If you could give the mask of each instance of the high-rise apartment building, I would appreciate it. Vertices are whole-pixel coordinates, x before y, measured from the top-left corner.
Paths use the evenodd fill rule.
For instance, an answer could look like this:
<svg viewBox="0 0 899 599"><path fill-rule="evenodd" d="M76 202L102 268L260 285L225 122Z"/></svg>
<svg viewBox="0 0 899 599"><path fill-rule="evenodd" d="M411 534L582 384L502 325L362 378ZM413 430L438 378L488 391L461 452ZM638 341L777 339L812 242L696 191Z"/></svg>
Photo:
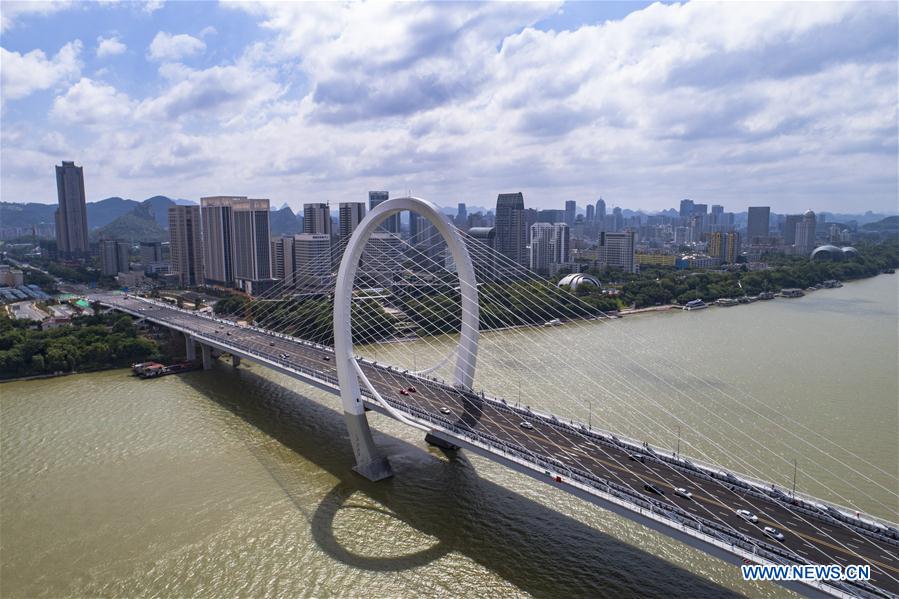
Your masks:
<svg viewBox="0 0 899 599"><path fill-rule="evenodd" d="M526 266L529 262L527 248L527 234L523 194L519 193L506 193L498 195L495 222L497 251L501 254L517 264Z"/></svg>
<svg viewBox="0 0 899 599"><path fill-rule="evenodd" d="M283 236L272 239L271 244L272 277L284 281L284 287L290 288L295 281L294 273L295 271L294 262L295 258L294 245L295 240L293 236Z"/></svg>
<svg viewBox="0 0 899 599"><path fill-rule="evenodd" d="M565 223L538 223L531 226L530 245L530 269L540 274L554 274L561 266L569 262L570 252L570 227Z"/></svg>
<svg viewBox="0 0 899 599"><path fill-rule="evenodd" d="M399 235L400 231L400 214L394 214L386 219L378 228L378 230ZM369 191L369 210L373 209L378 205L389 199L389 191Z"/></svg>
<svg viewBox="0 0 899 599"><path fill-rule="evenodd" d="M332 229L332 225L329 204L321 203L308 203L303 205L303 214L304 218L303 225L303 233L331 235Z"/></svg>
<svg viewBox="0 0 899 599"><path fill-rule="evenodd" d="M765 206L763 207L748 207L748 214L747 237L747 243L752 244L766 243L769 236L770 207Z"/></svg>
<svg viewBox="0 0 899 599"><path fill-rule="evenodd" d="M227 196L201 197L201 207L202 236L204 251L204 271L205 281L209 284L230 287L234 282L232 220L232 202L244 198Z"/></svg>
<svg viewBox="0 0 899 599"><path fill-rule="evenodd" d="M178 205L169 207L168 211L171 261L171 272L178 274L181 287L191 287L203 284L205 279L204 270L204 254L202 241L200 216L201 210L199 206L183 206Z"/></svg>
<svg viewBox="0 0 899 599"><path fill-rule="evenodd" d="M101 240L99 244L99 256L100 260L101 274L105 276L115 276L119 273L125 273L129 272L129 268L130 244L124 241L116 240Z"/></svg>
<svg viewBox="0 0 899 599"><path fill-rule="evenodd" d="M338 236L343 245L347 242L359 224L364 219L366 212L366 205L362 202L341 202L339 205L338 228Z"/></svg>
<svg viewBox="0 0 899 599"><path fill-rule="evenodd" d="M802 221L803 215L795 214L789 214L785 216L783 232L784 245L791 246L795 244L796 240L796 233L798 224Z"/></svg>
<svg viewBox="0 0 899 599"><path fill-rule="evenodd" d="M74 162L63 161L61 166L55 166L56 174L58 198L58 207L55 213L56 227L57 250L62 255L67 256L86 255L89 249L86 200L83 175L83 168L75 166Z"/></svg>
<svg viewBox="0 0 899 599"><path fill-rule="evenodd" d="M815 246L817 220L814 212L809 210L804 213L802 218L796 227L796 232L795 247L797 252L808 255L814 250Z"/></svg>
<svg viewBox="0 0 899 599"><path fill-rule="evenodd" d="M602 258L607 267L621 270L632 273L636 272L635 251L635 234L632 230L622 232L603 232L600 236L600 247Z"/></svg>
<svg viewBox="0 0 899 599"><path fill-rule="evenodd" d="M259 290L269 285L263 281L271 281L271 247L268 199L249 199L243 196L215 196L201 198L202 229L203 233L205 277L210 284L239 287L246 290Z"/></svg>
<svg viewBox="0 0 899 599"><path fill-rule="evenodd" d="M492 280L496 273L496 252L495 248L496 238L496 232L494 227L473 227L468 230L468 234L472 241L468 244L469 248L469 253L471 257L477 280L480 282Z"/></svg>
<svg viewBox="0 0 899 599"><path fill-rule="evenodd" d="M708 256L721 258L722 262L729 264L735 263L740 252L741 248L741 239L739 233L733 232L713 232L710 237L708 247Z"/></svg>

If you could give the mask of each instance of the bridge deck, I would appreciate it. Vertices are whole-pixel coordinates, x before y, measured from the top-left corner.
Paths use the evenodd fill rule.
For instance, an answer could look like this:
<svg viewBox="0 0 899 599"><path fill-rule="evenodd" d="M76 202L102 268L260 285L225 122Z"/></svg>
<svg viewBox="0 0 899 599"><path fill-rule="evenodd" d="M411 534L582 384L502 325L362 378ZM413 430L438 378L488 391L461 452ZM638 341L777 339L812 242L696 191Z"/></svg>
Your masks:
<svg viewBox="0 0 899 599"><path fill-rule="evenodd" d="M787 509L788 497L774 498L756 488L722 476L710 476L708 471L685 466L683 461L632 446L612 436L591 431L469 392L363 361L362 368L376 389L391 405L415 421L431 427L442 437L505 462L544 471L548 483L558 481L623 504L632 512L641 511L671 527L701 532L735 555L752 554L754 544L771 551L766 557L785 563L870 564L873 587L843 590L873 596L899 596L899 542L836 521L828 513L794 503ZM119 296L97 296L104 304L135 314L162 325L195 334L201 341L252 359L256 356L275 369L304 371L321 387L337 393L337 375L330 350L251 328L241 327L138 299ZM782 543L769 539L761 528L773 525L786 536ZM670 481L693 492L693 500L675 496ZM758 525L748 522L735 513L741 508L759 515ZM663 499L643 489L647 482L665 491ZM417 387L416 393L401 397L396 390L400 385ZM532 430L520 426L522 419L532 423ZM642 453L644 461L631 460L633 454Z"/></svg>

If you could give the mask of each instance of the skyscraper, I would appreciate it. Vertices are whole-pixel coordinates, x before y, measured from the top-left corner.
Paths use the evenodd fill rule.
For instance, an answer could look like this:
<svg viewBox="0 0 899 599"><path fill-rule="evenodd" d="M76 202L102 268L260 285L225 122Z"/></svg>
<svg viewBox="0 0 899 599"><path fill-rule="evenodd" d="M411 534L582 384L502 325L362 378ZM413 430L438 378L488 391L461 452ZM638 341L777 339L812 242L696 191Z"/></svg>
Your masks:
<svg viewBox="0 0 899 599"><path fill-rule="evenodd" d="M252 287L259 287L251 283L271 279L271 253L269 210L269 199L241 199L233 202L233 225L234 277L239 287L252 293ZM252 286L247 287L248 281Z"/></svg>
<svg viewBox="0 0 899 599"><path fill-rule="evenodd" d="M680 203L679 212L679 216L683 219L688 219L692 216L694 204L692 200L688 199L683 199Z"/></svg>
<svg viewBox="0 0 899 599"><path fill-rule="evenodd" d="M523 194L519 192L499 194L497 201L495 229L496 229L496 242L498 252L518 264L527 266L528 262L527 245L527 234Z"/></svg>
<svg viewBox="0 0 899 599"><path fill-rule="evenodd" d="M304 233L331 235L332 230L332 226L329 206L324 203L308 203L303 205L303 210L304 220L303 229Z"/></svg>
<svg viewBox="0 0 899 599"><path fill-rule="evenodd" d="M331 239L329 235L306 233L294 236L294 253L295 275L297 284L303 286L321 287L329 285L332 270Z"/></svg>
<svg viewBox="0 0 899 599"><path fill-rule="evenodd" d="M466 228L468 216L467 211L467 207L465 203L458 203L457 210L457 214L455 220L455 225L459 228Z"/></svg>
<svg viewBox="0 0 899 599"><path fill-rule="evenodd" d="M796 227L796 235L795 246L797 252L808 255L813 251L815 247L816 229L817 221L815 213L809 210L804 213L802 218Z"/></svg>
<svg viewBox="0 0 899 599"><path fill-rule="evenodd" d="M600 222L604 220L606 216L606 205L603 199L601 197L596 203L596 212L595 216L596 220Z"/></svg>
<svg viewBox="0 0 899 599"><path fill-rule="evenodd" d="M604 262L608 268L613 268L632 273L636 272L636 265L634 256L635 252L635 234L632 230L623 232L603 232L600 236L600 248Z"/></svg>
<svg viewBox="0 0 899 599"><path fill-rule="evenodd" d="M271 240L272 277L284 281L285 287L290 287L295 281L295 263L294 236L282 236Z"/></svg>
<svg viewBox="0 0 899 599"><path fill-rule="evenodd" d="M540 274L553 274L558 271L559 267L569 262L570 250L570 229L566 223L538 223L531 226L530 245L530 269Z"/></svg>
<svg viewBox="0 0 899 599"><path fill-rule="evenodd" d="M722 217L724 210L723 205L712 205L710 214L711 218L710 220L711 224L718 225L722 225Z"/></svg>
<svg viewBox="0 0 899 599"><path fill-rule="evenodd" d="M339 205L338 234L340 241L345 244L366 214L366 208L364 202L341 202Z"/></svg>
<svg viewBox="0 0 899 599"><path fill-rule="evenodd" d="M595 219L595 208L593 204L588 204L586 207L586 216L585 220L588 225L593 224Z"/></svg>
<svg viewBox="0 0 899 599"><path fill-rule="evenodd" d="M612 219L611 227L606 227L615 233L622 230L624 226L624 222L622 210L620 207L615 207L612 212Z"/></svg>
<svg viewBox="0 0 899 599"><path fill-rule="evenodd" d="M105 276L114 276L120 273L125 273L129 272L130 262L129 264L130 246L127 242L118 240L101 240L99 244L99 256L100 260L101 274Z"/></svg>
<svg viewBox="0 0 899 599"><path fill-rule="evenodd" d="M61 166L55 166L56 173L58 197L58 207L55 213L57 248L60 253L65 256L83 255L89 251L87 216L83 174L83 168L75 166L74 162L63 161Z"/></svg>
<svg viewBox="0 0 899 599"><path fill-rule="evenodd" d="M468 235L474 240L469 245L469 252L471 257L477 280L481 282L492 279L495 275L496 263L495 238L495 227L473 227L468 230Z"/></svg>
<svg viewBox="0 0 899 599"><path fill-rule="evenodd" d="M748 207L747 243L751 244L766 243L769 236L770 207Z"/></svg>
<svg viewBox="0 0 899 599"><path fill-rule="evenodd" d="M796 237L797 227L804 216L797 214L789 214L785 216L783 233L784 245L791 246L796 243Z"/></svg>
<svg viewBox="0 0 899 599"><path fill-rule="evenodd" d="M203 246L201 239L200 206L184 206L176 205L168 208L171 262L171 272L179 274L180 286L191 287L204 283L204 265Z"/></svg>
<svg viewBox="0 0 899 599"><path fill-rule="evenodd" d="M708 256L721 258L724 263L732 264L735 263L741 249L740 236L737 232L729 232L725 233L719 232L713 232L710 237L708 247Z"/></svg>
<svg viewBox="0 0 899 599"><path fill-rule="evenodd" d="M565 202L565 222L569 227L573 226L575 219L577 210L577 206L576 201L569 200Z"/></svg>
<svg viewBox="0 0 899 599"><path fill-rule="evenodd" d="M398 213L387 218L378 228L378 230L396 234L400 234L400 217ZM373 209L381 203L389 199L389 191L369 191L369 210Z"/></svg>
<svg viewBox="0 0 899 599"><path fill-rule="evenodd" d="M201 211L202 233L204 251L204 275L207 283L213 285L232 286L234 281L232 227L232 201L239 198L226 196L201 197Z"/></svg>

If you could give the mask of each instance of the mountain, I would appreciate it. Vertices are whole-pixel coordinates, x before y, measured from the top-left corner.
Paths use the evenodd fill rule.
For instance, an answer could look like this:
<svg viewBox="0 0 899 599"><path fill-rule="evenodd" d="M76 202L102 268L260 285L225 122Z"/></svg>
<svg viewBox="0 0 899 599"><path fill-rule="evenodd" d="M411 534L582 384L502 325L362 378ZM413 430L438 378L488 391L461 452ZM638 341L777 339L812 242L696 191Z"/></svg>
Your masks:
<svg viewBox="0 0 899 599"><path fill-rule="evenodd" d="M270 222L271 236L292 235L302 233L302 229L299 220L289 207L285 206L279 210L270 212Z"/></svg>
<svg viewBox="0 0 899 599"><path fill-rule="evenodd" d="M48 224L55 223L55 216L56 204L23 203L4 202L0 202L0 227L27 227L38 224Z"/></svg>
<svg viewBox="0 0 899 599"><path fill-rule="evenodd" d="M160 226L154 208L158 209L162 202L158 200L153 203L154 197L137 205L130 211L120 216L105 226L91 232L93 237L99 239L103 238L128 240L133 243L143 241L167 241L169 237L167 232Z"/></svg>
<svg viewBox="0 0 899 599"><path fill-rule="evenodd" d="M899 216L890 216L876 222L866 224L862 226L862 229L868 231L895 231L899 230Z"/></svg>
<svg viewBox="0 0 899 599"><path fill-rule="evenodd" d="M86 203L88 224L88 229L91 230L103 227L110 223L121 216L131 211L134 207L138 205L136 201L119 197L111 197L95 202Z"/></svg>
<svg viewBox="0 0 899 599"><path fill-rule="evenodd" d="M164 230L168 230L168 208L177 204L174 201L165 196L154 196L142 202L142 205L148 205L158 225Z"/></svg>

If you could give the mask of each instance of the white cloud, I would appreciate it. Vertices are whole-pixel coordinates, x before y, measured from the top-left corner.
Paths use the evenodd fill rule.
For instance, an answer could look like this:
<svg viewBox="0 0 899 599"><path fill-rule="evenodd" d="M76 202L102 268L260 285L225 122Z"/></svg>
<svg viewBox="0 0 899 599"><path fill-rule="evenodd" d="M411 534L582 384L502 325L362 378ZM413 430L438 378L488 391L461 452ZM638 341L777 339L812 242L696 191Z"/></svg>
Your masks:
<svg viewBox="0 0 899 599"><path fill-rule="evenodd" d="M203 52L206 48L206 44L201 40L186 34L180 34L172 35L166 32L159 31L150 44L147 57L151 60L160 61L177 61Z"/></svg>
<svg viewBox="0 0 899 599"><path fill-rule="evenodd" d="M15 25L17 20L26 15L48 15L67 8L73 4L70 0L61 0L53 1L48 0L44 1L4 1L0 13L0 31L4 32Z"/></svg>
<svg viewBox="0 0 899 599"><path fill-rule="evenodd" d="M38 90L49 89L57 84L77 77L80 72L81 64L79 60L82 44L80 40L75 40L62 47L56 55L49 59L42 50L36 49L23 55L17 52L12 52L0 47L0 63L2 67L0 75L3 101L23 98Z"/></svg>
<svg viewBox="0 0 899 599"><path fill-rule="evenodd" d="M121 54L127 50L127 46L116 37L106 38L100 36L98 39L98 45L96 51L97 56L100 58Z"/></svg>
<svg viewBox="0 0 899 599"><path fill-rule="evenodd" d="M142 9L144 13L151 14L158 10L160 10L165 4L164 0L147 0L144 4Z"/></svg>
<svg viewBox="0 0 899 599"><path fill-rule="evenodd" d="M121 120L130 116L134 108L134 102L124 93L117 91L113 86L83 78L67 90L66 94L55 99L51 111L51 116L55 119L68 125L74 124L107 126L112 129L122 124Z"/></svg>

